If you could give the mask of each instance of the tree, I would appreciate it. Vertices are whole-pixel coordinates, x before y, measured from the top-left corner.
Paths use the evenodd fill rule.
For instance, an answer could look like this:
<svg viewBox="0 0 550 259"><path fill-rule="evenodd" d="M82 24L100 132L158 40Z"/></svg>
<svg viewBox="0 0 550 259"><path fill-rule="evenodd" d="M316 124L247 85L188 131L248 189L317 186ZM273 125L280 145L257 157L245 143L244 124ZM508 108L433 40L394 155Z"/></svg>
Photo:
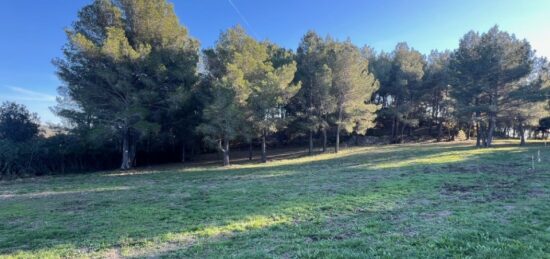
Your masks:
<svg viewBox="0 0 550 259"><path fill-rule="evenodd" d="M39 131L39 121L37 115L29 112L25 106L12 102L4 102L0 107L0 139L4 139L15 142L24 142L38 135Z"/></svg>
<svg viewBox="0 0 550 259"><path fill-rule="evenodd" d="M332 93L335 97L336 111L336 135L335 152L339 153L339 145L341 129L343 128L348 132L352 132L358 134L362 134L366 133L366 129L373 126L378 106L369 102L373 93L378 89L379 85L373 75L368 69L368 60L363 57L359 49L349 41L341 42L331 41L329 44L329 66L332 72Z"/></svg>
<svg viewBox="0 0 550 259"><path fill-rule="evenodd" d="M323 152L326 152L327 138L327 130L329 126L329 115L333 113L335 109L335 104L334 97L331 92L332 84L332 72L327 63L327 49L325 41L314 32L310 30L302 39L297 51L297 66L296 81L301 82L302 86L292 104L297 111L298 116L309 133L309 154L312 155L313 145L313 136L314 132L321 130L323 138L322 144Z"/></svg>
<svg viewBox="0 0 550 259"><path fill-rule="evenodd" d="M207 143L216 144L218 149L223 153L223 166L229 166L230 164L229 150L230 141L236 138L241 133L240 129L242 129L244 124L244 118L242 112L242 108L239 104L235 102L236 95L233 89L219 81L215 81L212 87L213 95L209 105L206 106L203 112L203 123L199 124L197 128L197 131L203 134Z"/></svg>
<svg viewBox="0 0 550 259"><path fill-rule="evenodd" d="M419 124L419 120L415 114L418 105L417 100L422 96L422 80L424 73L425 61L421 53L409 47L407 43L402 42L397 44L391 55L383 52L375 57L371 54L366 56L371 56L373 72L380 83L380 88L375 97L375 102L382 105L379 115L391 124L391 135L394 142L398 142L402 141L405 128L407 126L411 129Z"/></svg>
<svg viewBox="0 0 550 259"><path fill-rule="evenodd" d="M224 166L229 165L229 143L237 137L250 134L254 132L243 125L251 115L248 105L248 100L253 91L252 82L258 82L263 78L262 71L266 70L266 62L269 58L266 46L258 42L246 34L242 27L238 26L223 32L215 47L204 51L206 62L207 78L212 88L212 98L205 108L203 122L198 128L199 132L205 135L205 140L210 143L216 143L224 158Z"/></svg>
<svg viewBox="0 0 550 259"><path fill-rule="evenodd" d="M473 107L475 120L477 121L478 135L477 145L480 146L480 137L484 146L491 146L495 129L497 125L497 119L502 110L502 106L509 98L511 93L527 85L518 82L528 76L531 72L534 60L534 53L527 41L518 39L513 35L499 30L496 25L487 32L480 35L474 32L467 33L461 41L459 48L453 55L453 68L458 79L455 95L462 108L468 106ZM467 108L468 112L472 108Z"/></svg>
<svg viewBox="0 0 550 259"><path fill-rule="evenodd" d="M424 74L424 59L421 53L411 48L405 43L398 43L394 51L393 74L392 82L394 93L394 122L392 128L394 140L400 132L400 136L399 140L403 142L403 136L406 125L410 128L414 127L418 125L418 118L415 118L414 113L416 106L416 101L420 94L420 88ZM401 129L398 128L401 123Z"/></svg>
<svg viewBox="0 0 550 259"><path fill-rule="evenodd" d="M486 113L487 108L482 101L484 98L480 91L483 74L482 62L480 62L480 57L477 53L477 47L480 43L481 39L479 33L471 31L464 35L459 44L459 48L453 52L450 62L450 68L453 80L451 94L456 101L457 109L456 113L458 118L462 121L467 123L471 121L475 124L476 132L476 146L485 146L485 140L484 135L486 126L482 115Z"/></svg>
<svg viewBox="0 0 550 259"><path fill-rule="evenodd" d="M259 66L254 76L248 79L248 83L250 84L251 92L247 100L247 108L250 113L249 122L260 134L262 146L261 151L261 162L267 162L266 149L266 138L268 134L275 132L282 127L285 122L285 113L284 109L290 98L296 94L300 87L300 84L292 84L296 70L296 63L291 59L284 63L276 62L281 60L280 55L286 56L285 51L272 44L266 43L261 45L269 44L265 47L268 54L268 59L264 60L264 66ZM273 65L279 63L277 67Z"/></svg>
<svg viewBox="0 0 550 259"><path fill-rule="evenodd" d="M520 145L525 145L525 130L529 128L534 131L539 125L539 122L550 115L547 98L545 94L550 86L547 81L548 67L546 60L542 59L536 59L530 75L514 84L520 84L515 86L509 86L513 89L502 103L500 117L508 120L516 125L520 138Z"/></svg>
<svg viewBox="0 0 550 259"><path fill-rule="evenodd" d="M429 124L429 134L431 134L433 125L437 124L437 141L441 140L443 132L443 124L449 124L453 118L453 108L454 100L451 99L450 92L451 82L449 68L450 52L448 51L442 52L432 51L427 60L427 65L421 89L422 95L421 99L425 104L430 115Z"/></svg>
<svg viewBox="0 0 550 259"><path fill-rule="evenodd" d="M64 58L55 60L59 76L64 83L60 90L66 97L56 109L57 113L76 124L85 121L93 130L118 135L122 141L122 160L121 169L130 169L135 162L136 146L141 134L160 131L159 119L168 111L170 96L174 96L176 92L188 89L195 81L198 43L188 35L187 30L180 25L171 5L164 0L115 0L97 0L79 11L78 19L67 33L69 41L64 49Z"/></svg>

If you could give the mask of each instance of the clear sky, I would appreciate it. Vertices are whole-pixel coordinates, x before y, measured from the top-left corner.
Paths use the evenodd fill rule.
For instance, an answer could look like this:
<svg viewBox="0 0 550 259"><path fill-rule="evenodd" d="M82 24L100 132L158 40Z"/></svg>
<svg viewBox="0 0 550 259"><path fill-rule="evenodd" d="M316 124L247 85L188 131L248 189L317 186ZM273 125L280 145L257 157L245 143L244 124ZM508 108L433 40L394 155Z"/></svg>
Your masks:
<svg viewBox="0 0 550 259"><path fill-rule="evenodd" d="M220 32L236 24L241 24L250 34L259 39L268 39L285 47L295 49L301 37L310 28L323 35L329 34L338 39L350 38L354 43L360 46L367 44L378 50L391 51L397 42L406 41L413 47L426 54L433 49L453 49L457 47L459 38L469 30L485 31L495 24L521 38L527 38L540 55L550 57L550 0L409 0L211 0L172 0L180 20L201 43L203 48L214 44ZM61 84L55 75L55 69L51 62L53 58L61 56L61 48L66 40L63 30L75 20L77 11L92 0L1 0L0 8L0 101L10 100L27 105L31 111L38 113L43 122L59 122L47 109L55 104L56 87Z"/></svg>

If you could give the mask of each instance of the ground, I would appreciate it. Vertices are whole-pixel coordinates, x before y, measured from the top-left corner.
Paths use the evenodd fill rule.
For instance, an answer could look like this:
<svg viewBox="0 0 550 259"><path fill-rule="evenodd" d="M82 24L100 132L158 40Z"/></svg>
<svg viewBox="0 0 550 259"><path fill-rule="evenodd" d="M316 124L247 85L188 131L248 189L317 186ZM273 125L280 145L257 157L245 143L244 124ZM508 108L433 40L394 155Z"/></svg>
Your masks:
<svg viewBox="0 0 550 259"><path fill-rule="evenodd" d="M382 146L346 149L339 154L327 154L278 160L265 164L244 164L223 168L212 165L142 169L128 172L105 172L81 175L42 177L0 183L0 257L42 258L73 257L186 257L311 258L315 257L348 258L382 257L387 258L421 257L528 258L550 258L550 147L537 143L524 147L500 141L495 148L477 149L469 143L419 144ZM541 163L536 154L540 150Z"/></svg>

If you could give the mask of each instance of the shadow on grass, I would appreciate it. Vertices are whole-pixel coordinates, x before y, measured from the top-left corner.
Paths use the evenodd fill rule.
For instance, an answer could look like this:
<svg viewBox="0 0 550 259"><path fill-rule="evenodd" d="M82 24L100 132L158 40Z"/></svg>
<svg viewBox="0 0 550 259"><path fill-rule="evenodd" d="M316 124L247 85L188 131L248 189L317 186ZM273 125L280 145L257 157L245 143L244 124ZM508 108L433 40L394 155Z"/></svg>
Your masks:
<svg viewBox="0 0 550 259"><path fill-rule="evenodd" d="M99 174L83 177L53 179L57 189L77 190L83 185L82 191L49 191L46 196L37 195L45 191L34 192L23 182L10 187L16 189L22 185L28 189L25 195L3 201L0 205L1 211L0 233L5 234L0 245L0 254L7 255L21 253L31 255L48 251L48 247L81 247L90 252L112 250L122 255L153 256L193 247L199 239L201 243L217 242L236 233L241 234L275 228L280 225L293 230L316 221L324 225L335 215L353 215L357 213L387 213L399 207L411 196L438 188L446 182L445 177L429 178L422 169L428 167L438 173L450 173L454 168L445 168L439 172L441 166L458 166L460 173L480 173L467 166L474 162L505 163L510 159L511 152L526 151L515 147L501 146L481 152L468 145L430 145L410 145L352 149L338 155L321 155L258 165L245 165L229 168L186 169L174 172L164 172L152 171L146 174L119 175L113 174ZM131 186L131 189L100 192L82 192L88 188L100 188L105 185L118 187ZM446 163L433 163L433 159L444 158L459 156ZM403 177L403 172L411 175L422 173L417 180ZM84 184L81 179L94 179ZM513 165L524 168L524 163ZM43 185L49 182L39 182Z"/></svg>

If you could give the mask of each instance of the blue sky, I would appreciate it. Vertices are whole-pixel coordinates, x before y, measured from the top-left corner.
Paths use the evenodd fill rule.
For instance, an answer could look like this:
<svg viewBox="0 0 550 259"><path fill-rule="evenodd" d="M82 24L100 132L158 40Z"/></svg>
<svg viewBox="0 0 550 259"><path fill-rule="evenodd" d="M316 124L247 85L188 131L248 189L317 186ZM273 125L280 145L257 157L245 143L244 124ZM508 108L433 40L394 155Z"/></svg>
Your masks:
<svg viewBox="0 0 550 259"><path fill-rule="evenodd" d="M451 0L445 1L409 0L380 0L376 1L362 0L215 0L173 0L177 14L181 21L201 43L203 47L213 46L221 31L240 23L252 35L259 39L268 39L285 47L295 49L302 35L310 28L323 35L329 34L339 39L349 38L360 47L367 44L378 50L391 51L397 42L405 41L425 54L434 49L453 49L457 47L459 38L469 30L485 31L495 24L521 38L527 38L540 55L550 57L550 0L519 1L515 0ZM0 101L10 100L27 105L31 111L38 113L43 122L59 122L48 108L55 105L56 88L61 84L55 75L55 69L51 62L53 58L61 56L61 48L66 40L63 30L75 20L77 11L92 0L2 0L0 4L0 90Z"/></svg>

